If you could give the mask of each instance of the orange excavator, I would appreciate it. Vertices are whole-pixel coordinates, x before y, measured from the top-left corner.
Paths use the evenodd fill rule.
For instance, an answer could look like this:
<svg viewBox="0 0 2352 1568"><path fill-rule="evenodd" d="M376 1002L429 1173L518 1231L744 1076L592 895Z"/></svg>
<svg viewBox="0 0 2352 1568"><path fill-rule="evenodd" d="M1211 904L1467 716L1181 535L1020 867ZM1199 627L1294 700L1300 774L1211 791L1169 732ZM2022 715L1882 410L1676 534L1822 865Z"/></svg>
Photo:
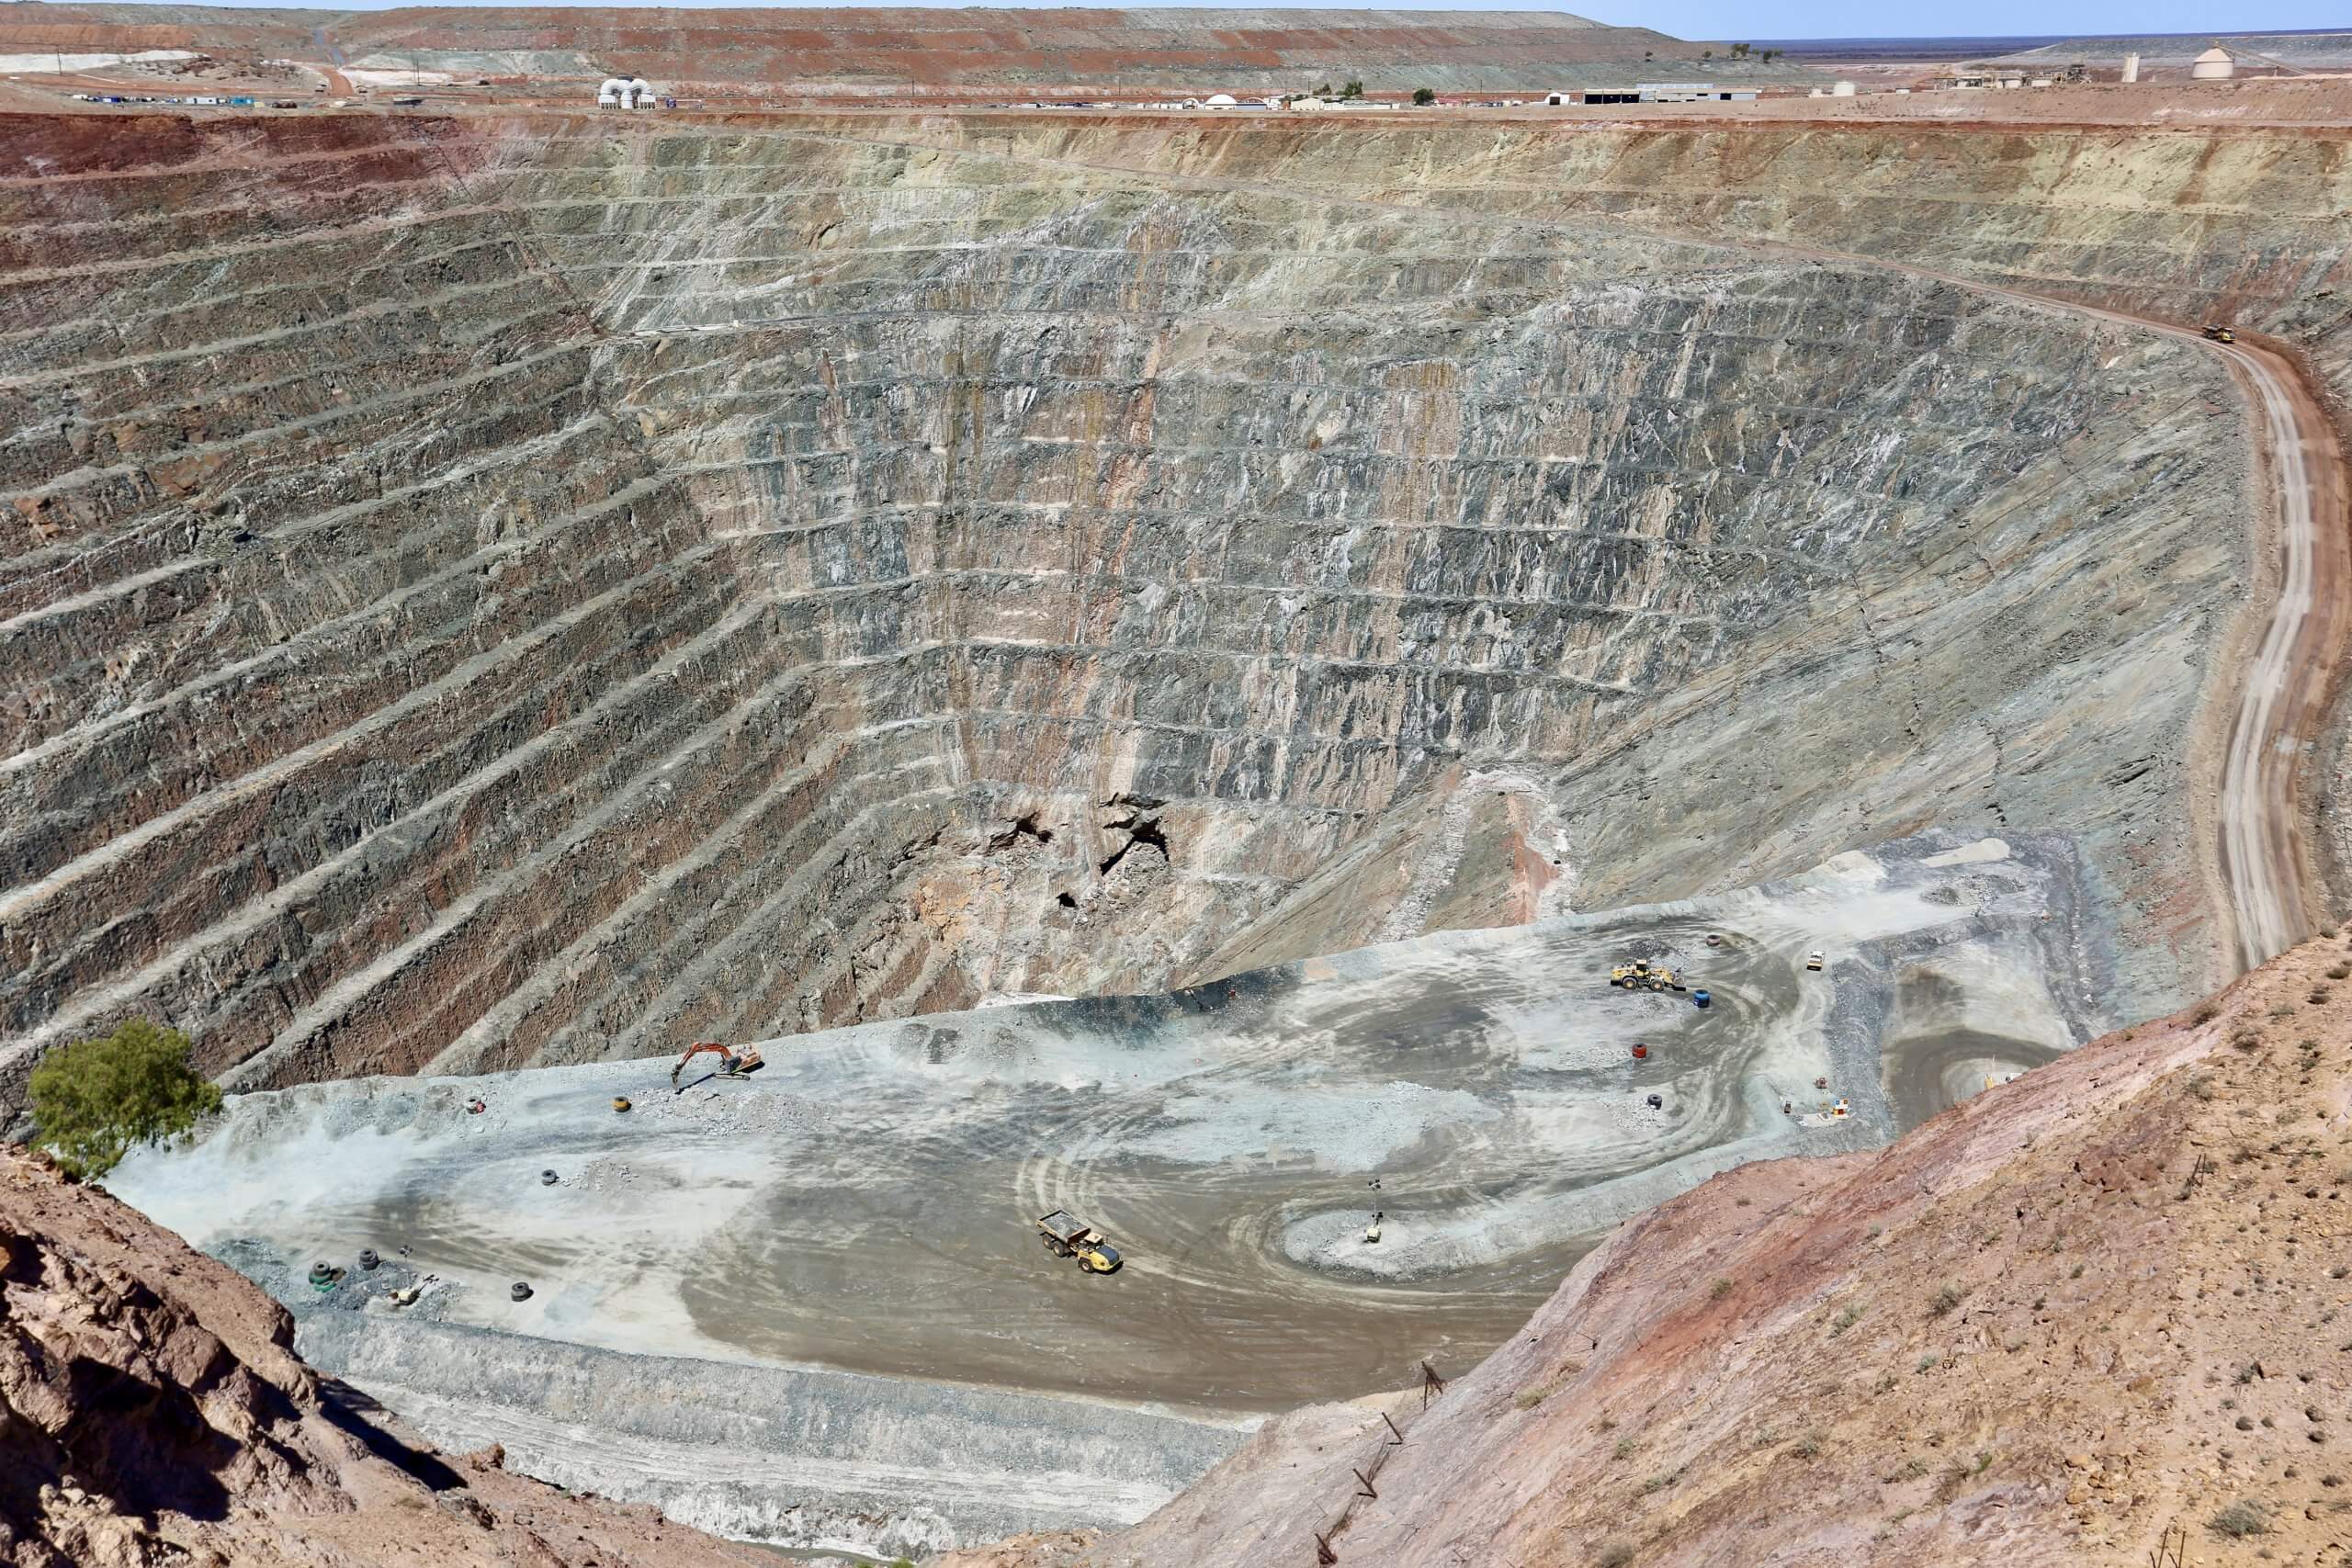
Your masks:
<svg viewBox="0 0 2352 1568"><path fill-rule="evenodd" d="M671 1077L674 1087L687 1065L697 1055L707 1053L718 1054L721 1059L718 1071L720 1076L735 1078L745 1077L763 1066L763 1059L756 1046L734 1047L713 1042L701 1042L690 1045L673 1067Z"/></svg>

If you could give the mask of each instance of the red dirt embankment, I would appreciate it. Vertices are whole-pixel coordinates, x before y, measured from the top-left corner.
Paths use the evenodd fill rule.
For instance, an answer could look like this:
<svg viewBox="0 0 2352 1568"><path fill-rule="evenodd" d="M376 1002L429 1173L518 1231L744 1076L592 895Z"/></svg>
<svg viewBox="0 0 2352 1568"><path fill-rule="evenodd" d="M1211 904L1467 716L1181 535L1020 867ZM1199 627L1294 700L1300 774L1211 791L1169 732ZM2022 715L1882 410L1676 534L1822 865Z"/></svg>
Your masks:
<svg viewBox="0 0 2352 1568"><path fill-rule="evenodd" d="M1541 12L1225 11L866 8L697 10L569 7L409 7L357 12L51 5L11 8L0 17L0 51L189 49L220 58L285 57L334 65L380 55L404 62L415 51L539 58L525 68L533 75L573 75L547 57L572 54L607 69L626 69L662 83L760 85L818 93L969 86L1069 96L1125 85L1208 92L1280 84L1296 90L1354 76L1392 94L1418 85L1546 89L1576 66L1605 63L1612 74L1633 73L1647 59L1694 63L1699 49L1647 28L1605 26L1564 14ZM1790 71L1716 61L1715 70L1781 80Z"/></svg>
<svg viewBox="0 0 2352 1568"><path fill-rule="evenodd" d="M1374 1408L1326 1406L1283 1418L1190 1492L1129 1532L1097 1542L1031 1540L948 1561L964 1568L1316 1562L1318 1533L1343 1564L1562 1563L2143 1563L2165 1532L2186 1530L2192 1562L2334 1561L2352 1540L2352 953L2327 936L2288 953L2192 1012L2121 1032L1962 1104L1877 1155L1747 1166L1628 1224L1580 1265L1521 1334L1420 1411L1417 1393L1388 1404L1409 1440L1394 1448ZM1356 1497L1352 1467L1374 1472L1377 1497Z"/></svg>
<svg viewBox="0 0 2352 1568"><path fill-rule="evenodd" d="M98 1190L74 1186L19 1148L0 1148L0 1568L181 1563L210 1568L335 1563L353 1566L644 1564L644 1568L752 1568L774 1559L668 1523L654 1509L601 1502L504 1472L496 1450L455 1461L435 1454L354 1390L322 1379L292 1353L289 1317L253 1284Z"/></svg>

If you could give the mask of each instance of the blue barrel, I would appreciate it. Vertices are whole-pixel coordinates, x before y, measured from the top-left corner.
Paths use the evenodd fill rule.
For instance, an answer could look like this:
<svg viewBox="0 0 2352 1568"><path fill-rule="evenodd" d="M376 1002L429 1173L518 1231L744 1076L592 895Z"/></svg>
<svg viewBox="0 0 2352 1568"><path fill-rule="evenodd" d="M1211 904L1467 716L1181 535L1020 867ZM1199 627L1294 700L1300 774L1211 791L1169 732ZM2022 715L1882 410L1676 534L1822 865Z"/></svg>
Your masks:
<svg viewBox="0 0 2352 1568"><path fill-rule="evenodd" d="M1700 1009L1707 1009L1711 1004L1711 993L1703 988L1692 991L1692 998L1695 1006Z"/></svg>

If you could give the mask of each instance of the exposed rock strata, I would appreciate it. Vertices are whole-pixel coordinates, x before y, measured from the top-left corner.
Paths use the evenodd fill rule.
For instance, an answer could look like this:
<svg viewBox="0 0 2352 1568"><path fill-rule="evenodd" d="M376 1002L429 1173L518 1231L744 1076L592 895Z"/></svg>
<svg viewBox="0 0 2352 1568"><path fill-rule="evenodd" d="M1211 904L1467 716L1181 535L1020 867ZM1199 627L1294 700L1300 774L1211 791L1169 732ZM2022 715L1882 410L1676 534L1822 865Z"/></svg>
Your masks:
<svg viewBox="0 0 2352 1568"><path fill-rule="evenodd" d="M2244 592L2242 412L2220 369L2190 350L1924 280L1650 239L1591 220L1641 191L1720 188L1679 136L1501 143L1465 175L1472 143L1036 126L816 120L663 130L555 120L185 124L145 118L6 126L37 175L7 186L13 333L0 482L18 521L6 580L13 755L1 769L9 1074L44 1044L133 1011L167 1016L240 1083L595 1057L965 1004L990 992L1146 989L1401 932L1727 888L1921 828L2068 831L2111 910L2125 1011L2175 999L2216 964L2184 758L2216 637ZM2185 265L2238 293L2271 274L2205 261L2290 224L2230 206ZM1905 177L1983 196L1954 153ZM1476 777L1500 768L1532 786L1489 809Z"/></svg>

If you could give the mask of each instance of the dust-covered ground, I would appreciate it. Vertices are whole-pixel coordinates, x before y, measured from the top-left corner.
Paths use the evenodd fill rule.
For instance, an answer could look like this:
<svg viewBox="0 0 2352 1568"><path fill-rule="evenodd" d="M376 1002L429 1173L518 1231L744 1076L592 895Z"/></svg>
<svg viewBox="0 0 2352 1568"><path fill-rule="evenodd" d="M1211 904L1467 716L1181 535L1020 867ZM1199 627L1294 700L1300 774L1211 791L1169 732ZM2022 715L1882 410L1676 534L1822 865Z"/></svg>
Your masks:
<svg viewBox="0 0 2352 1568"><path fill-rule="evenodd" d="M1083 1467L1103 1523L1141 1515L1183 1481L1164 1456L1203 1468L1238 1438L1234 1416L1401 1385L1422 1359L1464 1367L1510 1335L1597 1235L1634 1213L1745 1159L1872 1146L1963 1092L2090 1037L2102 959L2076 923L2072 863L2057 845L1930 837L1842 857L1803 877L1710 900L1419 938L1159 996L1043 1002L775 1040L752 1079L720 1080L697 1064L673 1091L666 1060L591 1065L462 1079L370 1079L246 1096L192 1149L135 1156L116 1179L130 1201L302 1301L301 1267L380 1251L390 1280L431 1281L414 1305L305 1314L308 1352L416 1416L528 1451L550 1354L501 1336L561 1341L616 1368L663 1356L659 1421L569 1459L569 1483L666 1498L719 1434L677 1414L699 1382L861 1372L861 1506L887 1514L892 1488L930 1509L920 1533L866 1537L936 1546L974 1535L941 1476L936 1433L1007 1390L1079 1397L1024 1403L1021 1425L1075 1436L1112 1403L1148 1405L1182 1441L1091 1450ZM814 1454L784 1442L727 1504L681 1515L707 1527L797 1544L813 1539L775 1500L806 1485ZM1094 1278L1046 1252L1031 1222L1062 1206L1103 1227L1128 1259L1119 1275ZM1609 965L1636 955L1672 964L1712 998L1611 989ZM1040 1487L1031 1511L989 1502L984 1529L1077 1522ZM465 1398L467 1387L511 1356L537 1368L488 1402ZM647 1413L598 1397L595 1418L627 1430ZM930 1410L920 1418L875 1420L901 1398Z"/></svg>

